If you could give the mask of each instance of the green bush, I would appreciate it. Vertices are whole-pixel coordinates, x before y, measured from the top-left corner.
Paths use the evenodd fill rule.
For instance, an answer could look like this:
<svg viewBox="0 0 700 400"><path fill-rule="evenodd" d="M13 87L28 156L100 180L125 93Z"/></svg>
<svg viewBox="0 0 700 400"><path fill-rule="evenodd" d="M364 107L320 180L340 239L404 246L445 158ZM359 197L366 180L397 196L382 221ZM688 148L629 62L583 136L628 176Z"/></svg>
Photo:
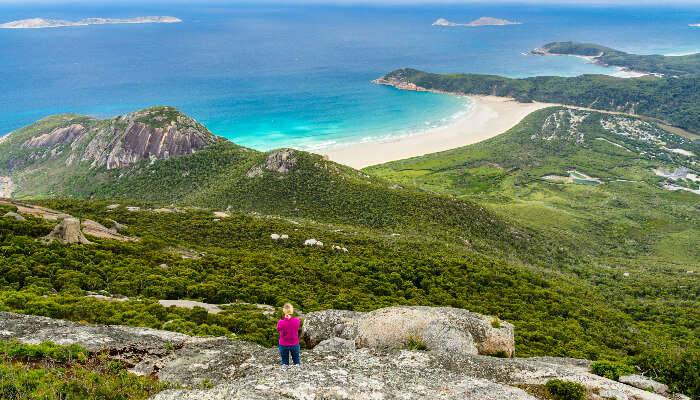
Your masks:
<svg viewBox="0 0 700 400"><path fill-rule="evenodd" d="M548 381L545 385L545 387L550 394L557 400L585 400L585 388L583 385L573 382L562 381L558 379L554 379Z"/></svg>
<svg viewBox="0 0 700 400"><path fill-rule="evenodd" d="M668 384L671 391L684 393L692 398L700 398L700 349L696 348L687 348L683 349L674 349L664 352L658 351L654 352L650 351L644 352L633 359L636 366L638 366L642 371L646 371L651 378Z"/></svg>
<svg viewBox="0 0 700 400"><path fill-rule="evenodd" d="M59 400L72 399L94 399L117 400L146 399L171 386L150 378L137 376L128 372L120 362L108 360L104 353L90 359L90 354L86 349L77 345L60 346L50 342L45 342L38 345L27 345L14 341L0 341L0 399L16 400L25 399Z"/></svg>
<svg viewBox="0 0 700 400"><path fill-rule="evenodd" d="M500 321L498 317L494 317L491 322L491 326L494 328L500 328L501 326Z"/></svg>
<svg viewBox="0 0 700 400"><path fill-rule="evenodd" d="M418 350L423 351L427 350L427 347L425 343L422 339L412 336L410 336L406 348L409 350Z"/></svg>
<svg viewBox="0 0 700 400"><path fill-rule="evenodd" d="M620 362L610 361L604 361L598 361L591 364L591 369L594 374L608 378L614 380L618 380L620 376L625 375L631 374L635 372L634 368L626 364Z"/></svg>

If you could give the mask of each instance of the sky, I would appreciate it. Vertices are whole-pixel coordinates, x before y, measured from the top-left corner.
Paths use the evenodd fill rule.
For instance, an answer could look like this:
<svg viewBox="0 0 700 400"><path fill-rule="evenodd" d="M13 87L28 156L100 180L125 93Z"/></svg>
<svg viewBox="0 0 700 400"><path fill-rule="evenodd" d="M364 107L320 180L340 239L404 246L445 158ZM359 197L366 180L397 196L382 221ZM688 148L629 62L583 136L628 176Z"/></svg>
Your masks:
<svg viewBox="0 0 700 400"><path fill-rule="evenodd" d="M566 4L627 5L654 5L663 6L672 4L685 5L700 5L700 0L573 0L521 0L517 1L511 0L208 0L208 2L225 3L265 3L288 4L316 4L339 5L404 5L437 4L501 3L506 4L520 3L539 4ZM14 5L25 4L74 4L78 3L133 4L139 4L170 3L175 2L179 3L190 2L192 0L0 0L0 4L10 4Z"/></svg>

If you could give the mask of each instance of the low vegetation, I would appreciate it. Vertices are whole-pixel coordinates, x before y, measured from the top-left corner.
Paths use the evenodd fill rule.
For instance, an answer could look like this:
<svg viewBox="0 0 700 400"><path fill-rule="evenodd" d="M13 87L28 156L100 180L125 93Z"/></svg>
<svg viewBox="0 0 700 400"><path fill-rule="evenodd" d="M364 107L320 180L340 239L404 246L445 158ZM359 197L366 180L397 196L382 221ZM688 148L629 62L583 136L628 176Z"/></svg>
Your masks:
<svg viewBox="0 0 700 400"><path fill-rule="evenodd" d="M73 399L104 399L116 400L147 399L170 386L146 377L139 377L129 373L120 362L111 360L106 353L91 353L78 345L60 346L50 342L45 342L38 345L22 344L12 341L0 341L0 398L9 400L32 399L52 400Z"/></svg>
<svg viewBox="0 0 700 400"><path fill-rule="evenodd" d="M585 400L585 395L586 391L583 385L573 382L564 381L556 379L547 381L545 385L547 392L556 400Z"/></svg>

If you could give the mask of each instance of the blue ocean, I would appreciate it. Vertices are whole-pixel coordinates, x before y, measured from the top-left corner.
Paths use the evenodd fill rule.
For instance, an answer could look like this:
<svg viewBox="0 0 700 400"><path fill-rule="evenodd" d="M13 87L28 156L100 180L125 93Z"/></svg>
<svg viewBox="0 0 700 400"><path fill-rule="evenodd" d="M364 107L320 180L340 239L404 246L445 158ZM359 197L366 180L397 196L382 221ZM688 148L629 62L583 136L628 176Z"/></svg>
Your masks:
<svg viewBox="0 0 700 400"><path fill-rule="evenodd" d="M613 69L591 65L576 57L528 57L523 52L552 41L571 40L599 43L629 52L679 54L700 51L700 28L687 25L700 22L700 4L674 8L537 5L456 5L408 6L234 5L223 3L192 2L169 4L90 5L82 2L70 5L0 4L0 23L35 17L76 20L88 17L125 18L150 15L170 15L182 19L182 23L103 25L41 29L0 29L0 134L7 133L48 115L69 112L109 117L154 105L170 105L197 119L212 131L239 144L262 150L286 146L312 150L340 144L413 134L451 122L469 113L470 100L446 95L406 92L371 84L371 80L397 68L410 67L436 72L459 72L497 74L512 77L543 75L573 76L586 73L612 73ZM462 24L483 16L519 21L520 25L476 27L439 27L430 25L440 17Z"/></svg>

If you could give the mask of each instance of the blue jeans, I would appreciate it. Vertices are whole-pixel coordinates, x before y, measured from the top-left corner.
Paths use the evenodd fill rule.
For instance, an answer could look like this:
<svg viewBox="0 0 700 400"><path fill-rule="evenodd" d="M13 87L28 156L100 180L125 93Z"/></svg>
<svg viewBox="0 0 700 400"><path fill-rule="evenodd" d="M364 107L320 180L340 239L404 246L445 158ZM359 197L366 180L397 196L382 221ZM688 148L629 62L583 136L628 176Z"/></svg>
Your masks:
<svg viewBox="0 0 700 400"><path fill-rule="evenodd" d="M279 345L279 350L282 361L282 365L289 365L289 354L291 353L294 365L300 365L300 359L299 355L300 351L300 345L298 344L293 346L287 346Z"/></svg>

